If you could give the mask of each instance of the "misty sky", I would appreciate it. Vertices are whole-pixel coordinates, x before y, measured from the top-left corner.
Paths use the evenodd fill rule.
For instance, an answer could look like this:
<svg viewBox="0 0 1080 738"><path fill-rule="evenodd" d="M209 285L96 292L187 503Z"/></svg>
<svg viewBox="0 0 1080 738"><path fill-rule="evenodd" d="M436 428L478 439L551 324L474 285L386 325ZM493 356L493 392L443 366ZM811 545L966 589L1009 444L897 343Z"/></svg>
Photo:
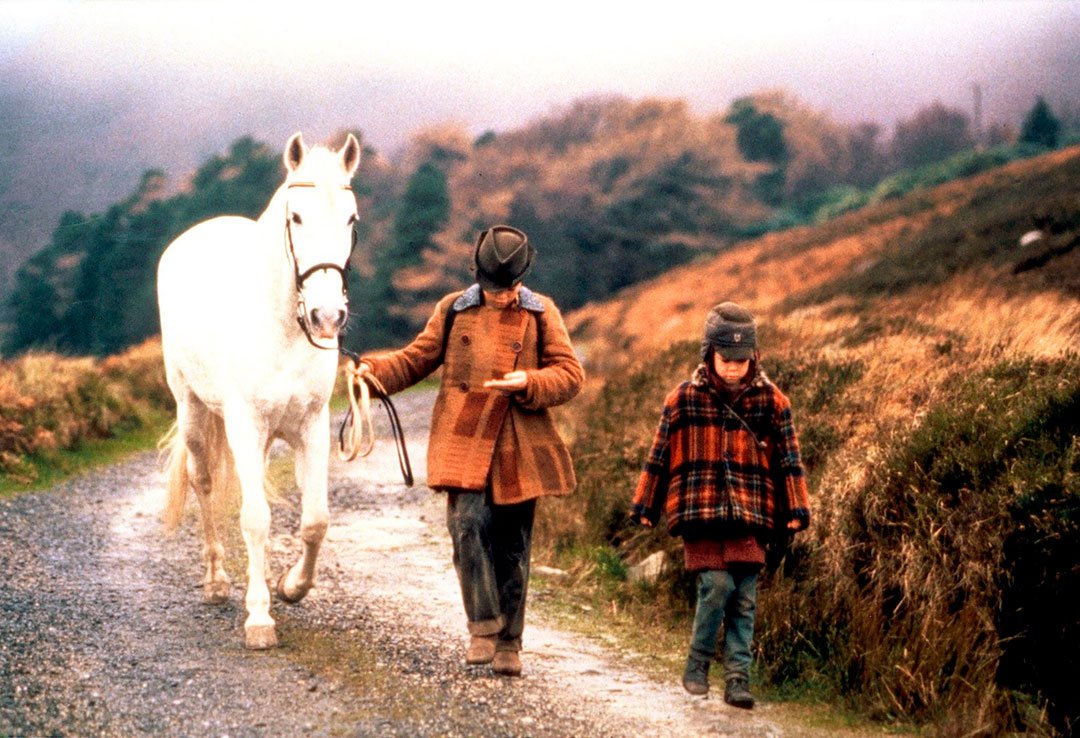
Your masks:
<svg viewBox="0 0 1080 738"><path fill-rule="evenodd" d="M231 136L248 133L273 142L300 128L314 143L345 126L359 127L377 149L391 151L424 124L462 122L475 132L513 128L589 94L683 97L701 114L724 110L735 97L766 89L784 89L842 122L873 120L887 128L935 100L971 111L973 82L982 86L985 122L1000 120L1016 125L1039 93L1055 105L1080 106L1080 2L989 1L823 2L554 2L540 3L445 2L253 3L143 1L71 3L0 1L0 78L8 83L92 100L117 95L145 103L145 113L170 124L218 122Z"/></svg>

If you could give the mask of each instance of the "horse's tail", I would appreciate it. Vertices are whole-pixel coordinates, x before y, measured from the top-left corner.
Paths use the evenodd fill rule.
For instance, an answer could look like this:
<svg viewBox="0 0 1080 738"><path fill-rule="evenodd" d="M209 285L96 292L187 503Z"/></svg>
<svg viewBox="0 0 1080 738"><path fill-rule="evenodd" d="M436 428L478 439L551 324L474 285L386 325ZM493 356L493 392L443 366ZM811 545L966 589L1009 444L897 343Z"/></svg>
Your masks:
<svg viewBox="0 0 1080 738"><path fill-rule="evenodd" d="M202 443L207 457L206 461L211 483L210 495L213 514L220 519L237 500L239 487L232 453L228 443L223 418L212 412L207 414L207 423L202 429ZM159 445L165 458L164 464L167 476L167 501L162 515L166 533L173 533L178 529L186 506L187 493L191 483L188 467L189 451L175 423Z"/></svg>
<svg viewBox="0 0 1080 738"><path fill-rule="evenodd" d="M167 494L165 507L162 514L163 523L167 534L175 533L179 526L185 508L187 493L190 481L187 468L188 450L178 430L178 426L175 422L158 444L164 458L164 467L167 478Z"/></svg>
<svg viewBox="0 0 1080 738"><path fill-rule="evenodd" d="M231 449L226 432L223 416L210 412L203 436L207 455L207 465L210 473L212 510L220 524L227 516L237 514L240 503L240 486Z"/></svg>

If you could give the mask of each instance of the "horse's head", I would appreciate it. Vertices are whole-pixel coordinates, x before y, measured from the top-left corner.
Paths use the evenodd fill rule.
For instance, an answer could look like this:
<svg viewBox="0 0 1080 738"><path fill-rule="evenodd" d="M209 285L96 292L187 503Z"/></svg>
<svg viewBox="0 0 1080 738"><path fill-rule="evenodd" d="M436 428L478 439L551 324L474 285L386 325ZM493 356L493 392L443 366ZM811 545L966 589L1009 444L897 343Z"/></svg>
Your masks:
<svg viewBox="0 0 1080 738"><path fill-rule="evenodd" d="M357 204L349 183L360 161L360 146L355 136L349 134L345 143L337 152L318 147L308 151L299 132L287 141L284 153L284 162L288 172L285 184L287 194L285 212L286 243L294 266L297 294L297 318L312 344L324 348L337 348L332 344L347 321L346 274L353 244L354 224L357 218Z"/></svg>

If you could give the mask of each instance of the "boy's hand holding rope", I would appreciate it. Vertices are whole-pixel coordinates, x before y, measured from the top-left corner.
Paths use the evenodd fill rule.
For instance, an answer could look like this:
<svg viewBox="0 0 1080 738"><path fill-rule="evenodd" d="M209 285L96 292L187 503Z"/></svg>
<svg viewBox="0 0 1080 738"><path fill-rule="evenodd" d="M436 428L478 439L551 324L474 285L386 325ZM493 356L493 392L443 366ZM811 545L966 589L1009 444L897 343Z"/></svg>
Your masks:
<svg viewBox="0 0 1080 738"><path fill-rule="evenodd" d="M370 397L373 390L386 407L399 458L399 464L406 486L413 486L413 475L405 444L404 434L395 409L384 386L371 371L371 366L354 355L349 355L350 361L342 365L346 376L350 408L339 430L339 457L346 461L369 455L373 450L375 443Z"/></svg>

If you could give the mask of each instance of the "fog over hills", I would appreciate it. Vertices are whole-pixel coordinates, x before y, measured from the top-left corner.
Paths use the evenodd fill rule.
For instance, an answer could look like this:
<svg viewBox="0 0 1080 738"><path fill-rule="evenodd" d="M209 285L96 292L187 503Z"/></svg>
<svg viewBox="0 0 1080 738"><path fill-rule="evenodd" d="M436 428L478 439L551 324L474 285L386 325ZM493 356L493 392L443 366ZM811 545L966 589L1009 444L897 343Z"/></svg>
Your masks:
<svg viewBox="0 0 1080 738"><path fill-rule="evenodd" d="M724 110L738 96L778 87L843 123L875 121L888 133L895 123L935 100L971 112L973 83L982 86L984 123L1003 122L1016 127L1039 93L1061 114L1074 115L1080 107L1080 2L970 3L966 2L853 3L769 4L750 10L715 9L700 3L674 2L662 16L621 14L571 3L555 3L542 14L514 17L498 4L468 3L418 18L401 11L365 9L359 18L349 6L315 5L302 17L288 17L287 5L268 4L257 18L243 4L119 3L3 3L0 19L0 298L19 262L47 244L60 214L69 209L93 214L131 193L145 169L164 168L175 188L196 166L243 134L278 146L296 129L314 144L345 128L361 129L368 144L391 156L422 126L458 122L474 133L511 130L586 95L683 97L701 114Z"/></svg>

